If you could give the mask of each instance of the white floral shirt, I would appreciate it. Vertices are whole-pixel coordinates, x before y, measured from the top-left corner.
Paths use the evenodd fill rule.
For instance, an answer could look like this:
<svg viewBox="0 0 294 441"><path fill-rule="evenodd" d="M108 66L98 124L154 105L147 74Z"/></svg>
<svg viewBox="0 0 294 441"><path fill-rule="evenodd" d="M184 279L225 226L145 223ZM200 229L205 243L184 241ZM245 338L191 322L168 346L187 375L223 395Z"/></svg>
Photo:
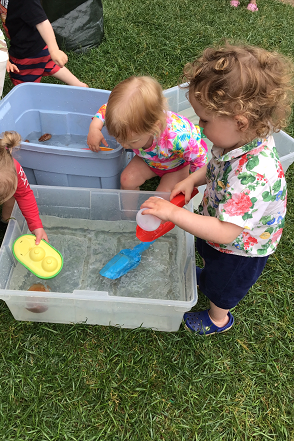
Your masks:
<svg viewBox="0 0 294 441"><path fill-rule="evenodd" d="M231 151L223 155L223 149L212 146L212 158L208 164L206 177L207 185L202 202L199 208L199 213L208 216L212 216L224 221L232 223L244 228L241 234L232 242L228 244L207 243L221 252L252 257L265 256L274 252L282 235L286 211L287 192L284 174L272 136L265 139L257 139L241 147Z"/></svg>

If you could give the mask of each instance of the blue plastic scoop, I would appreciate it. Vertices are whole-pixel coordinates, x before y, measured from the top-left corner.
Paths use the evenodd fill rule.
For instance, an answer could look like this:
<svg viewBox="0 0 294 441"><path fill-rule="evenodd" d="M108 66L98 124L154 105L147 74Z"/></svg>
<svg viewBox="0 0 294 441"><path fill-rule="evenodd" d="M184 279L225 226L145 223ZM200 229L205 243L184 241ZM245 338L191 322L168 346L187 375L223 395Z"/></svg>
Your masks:
<svg viewBox="0 0 294 441"><path fill-rule="evenodd" d="M123 249L108 262L100 271L100 275L110 279L117 279L138 266L141 260L141 256L142 252L149 248L154 241L149 242L142 242L134 247L133 249Z"/></svg>

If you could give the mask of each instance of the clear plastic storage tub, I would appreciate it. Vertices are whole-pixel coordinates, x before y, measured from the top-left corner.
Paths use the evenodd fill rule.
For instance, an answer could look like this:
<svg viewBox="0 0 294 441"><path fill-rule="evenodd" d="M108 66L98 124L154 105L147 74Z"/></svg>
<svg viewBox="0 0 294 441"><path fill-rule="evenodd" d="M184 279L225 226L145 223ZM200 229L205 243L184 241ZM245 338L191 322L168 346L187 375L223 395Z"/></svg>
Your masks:
<svg viewBox="0 0 294 441"><path fill-rule="evenodd" d="M16 320L62 323L81 323L121 326L128 328L143 327L156 329L162 331L178 331L184 312L189 310L197 303L194 239L192 235L176 227L169 233L155 241L143 254L139 266L117 280L110 280L100 276L99 271L109 260L123 248L132 248L139 243L135 235L136 221L136 214L142 203L155 193L113 190L56 187L50 186L32 186L46 231L52 246L62 253L64 263L62 271L55 277L47 281L39 279L16 260L12 252L13 243L20 235L28 233L27 225L17 205L15 205L0 251L0 298L5 301ZM28 291L31 286L43 283L51 292L32 292ZM155 194L168 200L170 194L164 193ZM189 211L193 210L191 201L186 207Z"/></svg>

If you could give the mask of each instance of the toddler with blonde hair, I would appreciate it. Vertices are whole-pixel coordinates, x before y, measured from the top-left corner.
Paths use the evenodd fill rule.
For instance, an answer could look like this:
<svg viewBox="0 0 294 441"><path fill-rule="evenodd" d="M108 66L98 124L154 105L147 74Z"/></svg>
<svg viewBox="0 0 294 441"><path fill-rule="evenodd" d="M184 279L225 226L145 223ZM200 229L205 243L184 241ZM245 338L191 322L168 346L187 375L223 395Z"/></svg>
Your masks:
<svg viewBox="0 0 294 441"><path fill-rule="evenodd" d="M121 188L125 190L137 190L146 181L158 175L161 179L157 191L170 192L178 182L186 178L189 174L189 170L194 171L204 166L207 162L207 145L202 141L200 127L193 124L186 118L173 112L167 110L166 100L160 85L154 78L146 76L128 78L117 85L110 94L108 102L100 108L94 117L90 126L87 141L89 148L93 151L99 151L101 142L107 147L107 143L101 131L105 122L109 135L114 136L119 143L125 148L134 151L135 155L121 174Z"/></svg>
<svg viewBox="0 0 294 441"><path fill-rule="evenodd" d="M13 131L6 131L1 135L0 142L0 205L2 205L2 210L1 227L5 228L9 220L15 202L16 200L27 222L29 229L36 237L36 246L43 239L48 242L48 238L41 221L36 201L33 192L30 187L26 176L20 164L13 158L11 153L14 148L20 145L21 141L20 135Z"/></svg>
<svg viewBox="0 0 294 441"><path fill-rule="evenodd" d="M185 326L191 331L206 335L223 332L231 328L234 322L230 309L238 304L260 276L268 258L276 249L281 237L285 221L287 193L285 177L277 152L272 134L286 126L293 99L293 65L281 55L252 46L227 44L223 47L206 49L201 56L192 63L185 65L184 78L187 82L189 100L195 112L200 118L199 124L207 138L213 143L212 157L207 166L201 168L176 185L171 194L171 198L183 191L188 203L194 186L207 185L197 215L158 198L149 198L140 208L149 208L143 214L152 214L165 221L170 221L197 237L197 249L204 262L204 268L196 267L196 275L200 289L210 301L210 308L204 311L184 313Z"/></svg>

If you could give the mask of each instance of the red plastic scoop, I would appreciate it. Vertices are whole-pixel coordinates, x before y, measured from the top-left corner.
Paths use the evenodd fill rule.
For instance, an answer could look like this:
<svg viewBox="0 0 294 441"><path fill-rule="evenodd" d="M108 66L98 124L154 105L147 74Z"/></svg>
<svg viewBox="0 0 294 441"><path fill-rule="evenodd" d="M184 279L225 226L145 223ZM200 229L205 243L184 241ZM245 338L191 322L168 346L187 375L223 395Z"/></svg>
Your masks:
<svg viewBox="0 0 294 441"><path fill-rule="evenodd" d="M150 242L162 236L173 229L175 226L175 224L169 221L167 221L159 226L156 230L152 231L146 231L137 225L136 230L136 236L140 241L145 242ZM180 193L171 200L170 202L177 206L182 207L185 205L185 195L182 193ZM198 192L197 188L194 188L194 189L192 193L191 198L193 198Z"/></svg>

